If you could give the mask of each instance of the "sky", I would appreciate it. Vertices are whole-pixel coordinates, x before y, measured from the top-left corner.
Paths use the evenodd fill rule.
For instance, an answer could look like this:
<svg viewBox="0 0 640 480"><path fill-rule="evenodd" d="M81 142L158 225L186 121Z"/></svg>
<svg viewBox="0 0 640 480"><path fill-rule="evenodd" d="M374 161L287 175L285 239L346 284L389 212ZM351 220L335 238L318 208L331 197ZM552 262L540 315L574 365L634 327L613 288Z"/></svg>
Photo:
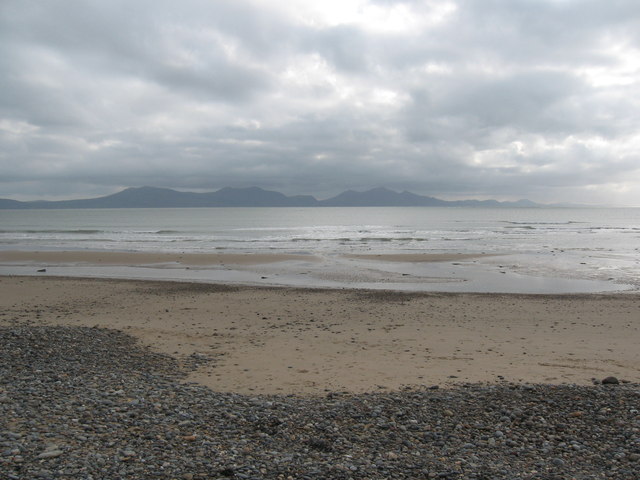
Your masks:
<svg viewBox="0 0 640 480"><path fill-rule="evenodd" d="M148 185L194 191L212 191L227 186L258 186L291 194L311 194L322 200L348 189L361 190L381 186L449 199L486 198L640 206L640 2L636 0L379 0L135 0L1 0L0 5L0 197L24 200L93 197L113 193L127 187Z"/></svg>

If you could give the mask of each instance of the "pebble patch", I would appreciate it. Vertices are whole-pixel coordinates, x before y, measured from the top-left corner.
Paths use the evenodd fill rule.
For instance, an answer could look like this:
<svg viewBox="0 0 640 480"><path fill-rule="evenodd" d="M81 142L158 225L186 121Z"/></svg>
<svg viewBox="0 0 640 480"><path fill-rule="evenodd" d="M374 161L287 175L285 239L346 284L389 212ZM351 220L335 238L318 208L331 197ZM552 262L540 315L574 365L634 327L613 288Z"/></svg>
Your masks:
<svg viewBox="0 0 640 480"><path fill-rule="evenodd" d="M252 396L215 392L200 385L183 383L187 368L169 356L150 352L122 332L100 328L19 326L0 329L0 478L5 479L324 479L538 479L640 479L640 386L636 384L564 385L472 384L455 387L360 394L333 392L323 396Z"/></svg>

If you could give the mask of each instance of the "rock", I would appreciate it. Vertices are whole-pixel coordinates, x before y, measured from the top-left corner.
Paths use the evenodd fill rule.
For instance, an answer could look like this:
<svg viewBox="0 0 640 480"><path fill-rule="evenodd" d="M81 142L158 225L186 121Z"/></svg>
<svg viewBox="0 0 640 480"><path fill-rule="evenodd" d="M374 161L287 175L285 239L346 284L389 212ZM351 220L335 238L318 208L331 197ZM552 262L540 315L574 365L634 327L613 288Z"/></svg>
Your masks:
<svg viewBox="0 0 640 480"><path fill-rule="evenodd" d="M617 378L613 376L610 376L603 379L602 382L603 385L616 385L620 384L620 382Z"/></svg>
<svg viewBox="0 0 640 480"><path fill-rule="evenodd" d="M308 440L307 444L313 449L314 449L322 451L327 452L331 451L331 447L330 443L323 439L316 438L312 438Z"/></svg>
<svg viewBox="0 0 640 480"><path fill-rule="evenodd" d="M36 458L40 459L44 459L53 458L60 456L64 453L62 450L47 450L47 451L40 453Z"/></svg>

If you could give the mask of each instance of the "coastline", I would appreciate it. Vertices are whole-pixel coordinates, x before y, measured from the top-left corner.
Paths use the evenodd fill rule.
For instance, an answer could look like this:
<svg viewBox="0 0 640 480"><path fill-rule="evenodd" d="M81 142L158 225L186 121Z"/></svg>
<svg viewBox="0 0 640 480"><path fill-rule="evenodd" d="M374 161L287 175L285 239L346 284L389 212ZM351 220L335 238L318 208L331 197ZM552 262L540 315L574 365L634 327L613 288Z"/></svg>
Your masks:
<svg viewBox="0 0 640 480"><path fill-rule="evenodd" d="M640 381L639 327L637 317L640 295L634 294L536 295L452 293L415 293L378 290L283 288L131 280L1 276L0 281L0 325L41 325L96 326L120 330L137 338L145 345L183 361L199 364L187 379L204 384L216 391L250 394L323 394L329 391L370 392L485 382L502 382L586 385L610 375L635 383Z"/></svg>
<svg viewBox="0 0 640 480"><path fill-rule="evenodd" d="M640 290L640 279L634 278L625 279L609 277L606 271L593 276L566 269L553 270L553 264L560 264L557 259L541 257L524 258L511 252L495 253L358 253L292 253L270 252L238 253L223 252L211 253L181 253L132 251L60 250L0 250L0 276L52 276L82 278L110 278L277 287L378 290L391 290L405 292L508 293L527 294L565 294L635 292Z"/></svg>
<svg viewBox="0 0 640 480"><path fill-rule="evenodd" d="M188 266L227 265L256 265L298 260L315 262L321 260L317 257L312 255L284 254L269 254L249 253L245 254L223 253L182 253L148 252L100 251L31 251L8 250L0 252L0 263L44 264L56 264L118 265L123 266L146 265L161 265L174 264Z"/></svg>

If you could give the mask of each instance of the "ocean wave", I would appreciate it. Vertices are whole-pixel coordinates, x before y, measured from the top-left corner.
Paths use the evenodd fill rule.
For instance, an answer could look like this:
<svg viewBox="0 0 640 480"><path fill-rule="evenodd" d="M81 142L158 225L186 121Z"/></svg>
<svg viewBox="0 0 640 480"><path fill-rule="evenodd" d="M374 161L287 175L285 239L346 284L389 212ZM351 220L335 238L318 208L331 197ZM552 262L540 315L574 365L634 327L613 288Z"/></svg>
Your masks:
<svg viewBox="0 0 640 480"><path fill-rule="evenodd" d="M498 223L505 223L515 225L561 225L580 224L584 224L588 222L576 221L568 221L558 222L540 221L536 222L534 221L530 222L518 221L508 221L501 221Z"/></svg>
<svg viewBox="0 0 640 480"><path fill-rule="evenodd" d="M14 230L0 230L0 234L81 234L90 235L104 233L109 233L108 231L96 229L30 229L21 230L18 229Z"/></svg>
<svg viewBox="0 0 640 480"><path fill-rule="evenodd" d="M479 238L473 237L453 238L447 237L443 237L441 240L449 242L450 241L475 241L479 240Z"/></svg>

